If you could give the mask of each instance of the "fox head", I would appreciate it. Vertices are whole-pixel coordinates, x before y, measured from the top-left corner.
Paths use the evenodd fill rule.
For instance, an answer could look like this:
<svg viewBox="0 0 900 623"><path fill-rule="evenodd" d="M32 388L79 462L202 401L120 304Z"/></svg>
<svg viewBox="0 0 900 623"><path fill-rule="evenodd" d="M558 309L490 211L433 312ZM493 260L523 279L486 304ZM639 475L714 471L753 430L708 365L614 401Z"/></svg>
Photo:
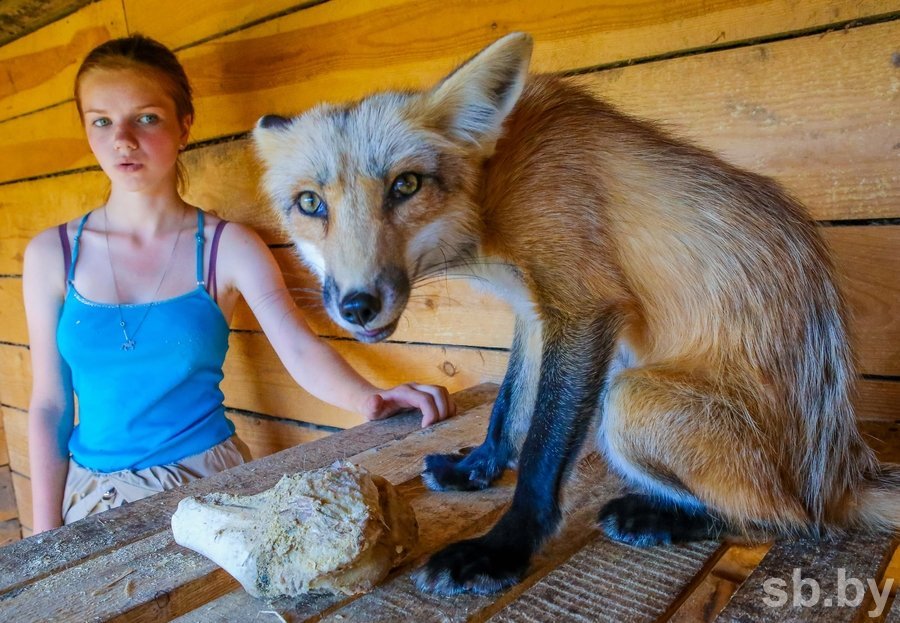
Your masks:
<svg viewBox="0 0 900 623"><path fill-rule="evenodd" d="M314 271L321 283L324 306L334 321L362 341L374 343L393 334L413 286L422 279L465 261L477 249L481 221L475 200L482 164L493 152L504 121L522 93L533 43L527 34L516 33L497 40L428 91L413 93L381 93L349 106L320 105L292 119L271 115L261 117L252 135L264 168L263 185L303 261Z"/></svg>

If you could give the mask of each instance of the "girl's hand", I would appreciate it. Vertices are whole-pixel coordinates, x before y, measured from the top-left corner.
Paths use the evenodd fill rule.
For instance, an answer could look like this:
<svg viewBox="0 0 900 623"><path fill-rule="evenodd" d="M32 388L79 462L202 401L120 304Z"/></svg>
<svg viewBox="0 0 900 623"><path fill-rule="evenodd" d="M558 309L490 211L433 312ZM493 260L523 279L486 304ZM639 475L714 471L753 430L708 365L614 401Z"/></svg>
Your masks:
<svg viewBox="0 0 900 623"><path fill-rule="evenodd" d="M419 409L423 415L421 424L423 428L456 415L456 406L446 389L442 386L407 383L385 390L378 390L371 394L364 403L363 414L367 420L380 420L394 415L401 411L412 409Z"/></svg>

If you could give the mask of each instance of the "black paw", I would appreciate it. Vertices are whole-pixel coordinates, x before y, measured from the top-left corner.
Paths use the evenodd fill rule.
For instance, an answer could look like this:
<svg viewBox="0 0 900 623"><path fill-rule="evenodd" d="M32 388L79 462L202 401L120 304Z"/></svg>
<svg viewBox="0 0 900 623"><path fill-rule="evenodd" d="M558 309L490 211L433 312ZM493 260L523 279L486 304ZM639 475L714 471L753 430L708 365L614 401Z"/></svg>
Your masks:
<svg viewBox="0 0 900 623"><path fill-rule="evenodd" d="M422 478L428 488L435 491L454 490L468 491L486 489L499 476L502 471L494 462L487 459L477 449L469 455L457 454L432 454L425 457Z"/></svg>
<svg viewBox="0 0 900 623"><path fill-rule="evenodd" d="M529 555L523 552L523 548L492 545L483 537L453 544L431 557L427 563L413 574L413 579L420 590L441 595L452 595L465 592L484 595L495 593L519 582L527 569L529 562Z"/></svg>
<svg viewBox="0 0 900 623"><path fill-rule="evenodd" d="M608 537L614 540L641 547L670 544L719 537L726 526L724 522L703 508L692 508L659 501L644 495L629 494L609 501L601 510L598 517L599 524Z"/></svg>

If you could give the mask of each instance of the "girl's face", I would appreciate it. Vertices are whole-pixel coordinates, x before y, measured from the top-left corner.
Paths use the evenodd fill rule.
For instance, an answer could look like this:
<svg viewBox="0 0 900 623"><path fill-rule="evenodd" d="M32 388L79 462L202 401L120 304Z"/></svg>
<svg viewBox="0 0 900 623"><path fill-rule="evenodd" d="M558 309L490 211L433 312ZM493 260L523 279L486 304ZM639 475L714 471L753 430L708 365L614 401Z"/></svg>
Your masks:
<svg viewBox="0 0 900 623"><path fill-rule="evenodd" d="M151 71L143 72L132 69L93 70L82 77L79 92L83 114L83 121L90 146L101 167L110 179L113 187L132 192L154 193L174 189L176 184L176 162L179 151L186 143L191 123L190 116L179 120L174 101L159 82L165 79Z"/></svg>

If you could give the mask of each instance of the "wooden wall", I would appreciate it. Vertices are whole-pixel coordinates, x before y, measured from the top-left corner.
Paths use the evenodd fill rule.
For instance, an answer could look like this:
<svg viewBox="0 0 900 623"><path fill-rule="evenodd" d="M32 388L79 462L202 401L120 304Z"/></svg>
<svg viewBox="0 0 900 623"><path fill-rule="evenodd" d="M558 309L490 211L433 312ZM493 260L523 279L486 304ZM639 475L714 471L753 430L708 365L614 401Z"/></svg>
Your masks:
<svg viewBox="0 0 900 623"><path fill-rule="evenodd" d="M494 38L514 30L529 30L535 38L534 70L563 73L629 112L658 120L741 166L779 178L826 226L823 233L835 254L854 313L862 381L858 413L865 419L897 420L900 401L900 101L900 0L657 0L653 2L603 3L586 0L468 2L425 0L242 1L238 0L100 0L0 46L0 517L0 536L30 526L26 424L31 372L21 296L21 261L26 241L38 231L85 212L101 203L106 184L84 140L70 91L78 60L98 42L134 31L154 36L176 50L194 84L198 117L186 161L190 175L190 200L220 215L254 225L271 245L294 286L311 284L261 202L247 132L262 113L298 113L321 99L347 101L381 88L427 86ZM504 305L458 282L430 286L418 294L397 334L387 343L367 347L348 340L326 321L315 300L301 300L314 326L374 382L388 384L412 379L444 384L453 389L502 378L511 334L511 315ZM257 456L355 424L359 419L312 400L289 379L246 307L235 315L224 388L229 415ZM15 488L17 507L9 494L11 480Z"/></svg>

